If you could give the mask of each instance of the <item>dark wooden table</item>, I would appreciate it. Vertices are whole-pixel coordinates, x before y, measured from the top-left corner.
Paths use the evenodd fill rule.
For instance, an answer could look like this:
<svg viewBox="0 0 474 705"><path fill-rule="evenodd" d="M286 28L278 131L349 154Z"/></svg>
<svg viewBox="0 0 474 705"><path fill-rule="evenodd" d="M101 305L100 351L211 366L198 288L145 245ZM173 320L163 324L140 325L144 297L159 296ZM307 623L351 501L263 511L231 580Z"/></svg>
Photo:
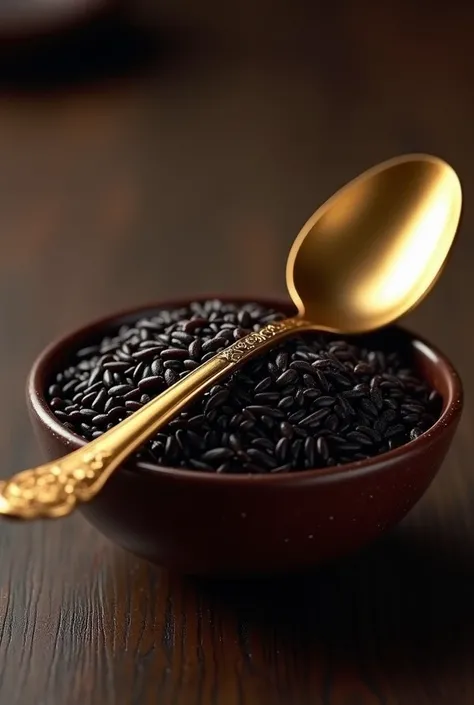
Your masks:
<svg viewBox="0 0 474 705"><path fill-rule="evenodd" d="M0 705L471 705L474 701L474 501L472 407L474 341L471 310L474 258L474 176L472 27L474 12L467 3L446 3L418 11L411 2L340 4L324 11L304 2L189 3L164 3L146 25L156 30L155 51L150 55L148 41L119 28L100 29L46 49L8 47L0 71L0 362L2 393L0 444L3 476L41 460L25 412L23 385L34 355L53 337L105 312L166 296L216 292L284 294L284 261L291 239L314 208L344 182L375 162L406 151L431 151L450 160L461 175L465 193L465 214L456 252L438 287L406 323L444 348L460 370L467 392L465 414L448 460L426 496L397 530L363 553L306 578L250 583L210 584L170 575L116 549L76 515L62 522L0 526Z"/></svg>

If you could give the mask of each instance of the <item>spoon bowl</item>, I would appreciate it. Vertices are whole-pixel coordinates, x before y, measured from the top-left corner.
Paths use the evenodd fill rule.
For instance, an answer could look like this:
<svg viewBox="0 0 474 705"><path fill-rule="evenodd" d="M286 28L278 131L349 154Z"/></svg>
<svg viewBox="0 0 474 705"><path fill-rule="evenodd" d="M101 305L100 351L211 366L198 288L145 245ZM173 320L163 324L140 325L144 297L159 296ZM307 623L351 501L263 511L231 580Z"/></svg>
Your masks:
<svg viewBox="0 0 474 705"><path fill-rule="evenodd" d="M320 329L333 332L360 333L376 329L396 320L419 303L429 291L441 272L454 239L461 213L462 193L458 176L446 162L433 156L416 154L395 158L370 169L338 191L310 218L297 237L289 253L286 271L287 287L301 317L318 323Z"/></svg>

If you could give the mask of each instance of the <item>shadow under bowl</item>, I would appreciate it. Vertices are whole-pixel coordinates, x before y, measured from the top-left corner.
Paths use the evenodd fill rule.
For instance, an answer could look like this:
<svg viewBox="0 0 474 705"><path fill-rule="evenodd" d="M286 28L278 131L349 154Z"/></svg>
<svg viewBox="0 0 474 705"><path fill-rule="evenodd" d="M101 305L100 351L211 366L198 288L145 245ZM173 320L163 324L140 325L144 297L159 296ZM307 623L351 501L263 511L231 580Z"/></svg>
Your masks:
<svg viewBox="0 0 474 705"><path fill-rule="evenodd" d="M385 347L403 346L411 353L417 373L439 392L443 401L441 417L430 429L415 440L394 450L366 460L334 467L275 475L222 475L159 466L131 461L119 468L94 500L79 507L86 519L108 538L138 556L181 573L206 576L245 576L300 571L360 549L400 521L422 496L437 473L449 448L461 415L463 400L461 380L449 360L432 345L397 325L376 334ZM52 460L85 445L85 441L60 424L46 403L46 390L53 376L79 346L123 324L161 308L171 308L188 304L189 299L160 302L108 317L84 326L49 346L36 360L28 377L27 392L29 410L36 436L47 459ZM257 298L260 303L293 315L293 306L287 302ZM242 304L255 299L238 297L219 297Z"/></svg>

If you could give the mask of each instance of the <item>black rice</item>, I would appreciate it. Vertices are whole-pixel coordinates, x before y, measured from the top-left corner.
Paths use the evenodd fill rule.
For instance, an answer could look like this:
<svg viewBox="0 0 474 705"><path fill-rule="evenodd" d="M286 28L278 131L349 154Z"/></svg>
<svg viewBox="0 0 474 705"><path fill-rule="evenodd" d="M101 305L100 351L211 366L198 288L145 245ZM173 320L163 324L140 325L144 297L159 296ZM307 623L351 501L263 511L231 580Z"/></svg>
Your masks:
<svg viewBox="0 0 474 705"><path fill-rule="evenodd" d="M410 352L400 347L390 334L341 340L332 335L310 333L293 337L249 362L234 374L215 385L195 403L174 419L140 450L139 458L151 463L211 472L232 473L274 473L332 466L377 455L415 439L432 425L440 415L441 401L437 393L418 377L411 364ZM283 319L283 314L254 303L239 305L213 300L193 303L186 307L160 311L122 326L78 350L68 366L57 372L47 391L50 407L60 422L87 440L97 438L199 365L238 339L270 322Z"/></svg>

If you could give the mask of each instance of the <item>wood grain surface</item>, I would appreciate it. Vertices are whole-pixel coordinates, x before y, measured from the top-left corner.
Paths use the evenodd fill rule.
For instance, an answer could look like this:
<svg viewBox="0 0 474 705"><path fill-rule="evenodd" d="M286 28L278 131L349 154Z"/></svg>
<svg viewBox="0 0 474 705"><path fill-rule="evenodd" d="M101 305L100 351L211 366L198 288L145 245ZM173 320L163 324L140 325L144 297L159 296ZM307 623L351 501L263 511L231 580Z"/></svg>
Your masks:
<svg viewBox="0 0 474 705"><path fill-rule="evenodd" d="M106 312L154 299L207 292L284 294L284 263L289 243L311 212L339 186L373 163L406 151L430 151L451 161L462 178L465 200L464 218L454 256L432 295L405 323L440 346L458 367L466 388L466 410L449 458L426 496L398 529L362 554L303 578L227 584L204 583L169 575L115 548L77 516L59 522L24 525L2 523L0 530L0 705L471 705L474 701L474 513L473 440L474 336L472 328L474 143L472 31L474 11L468 2L417 4L409 0L330 4L262 0L239 3L179 2L135 5L132 30L115 20L69 37L0 48L0 362L2 393L0 445L3 476L41 460L26 415L23 390L26 374L36 354L53 337Z"/></svg>

